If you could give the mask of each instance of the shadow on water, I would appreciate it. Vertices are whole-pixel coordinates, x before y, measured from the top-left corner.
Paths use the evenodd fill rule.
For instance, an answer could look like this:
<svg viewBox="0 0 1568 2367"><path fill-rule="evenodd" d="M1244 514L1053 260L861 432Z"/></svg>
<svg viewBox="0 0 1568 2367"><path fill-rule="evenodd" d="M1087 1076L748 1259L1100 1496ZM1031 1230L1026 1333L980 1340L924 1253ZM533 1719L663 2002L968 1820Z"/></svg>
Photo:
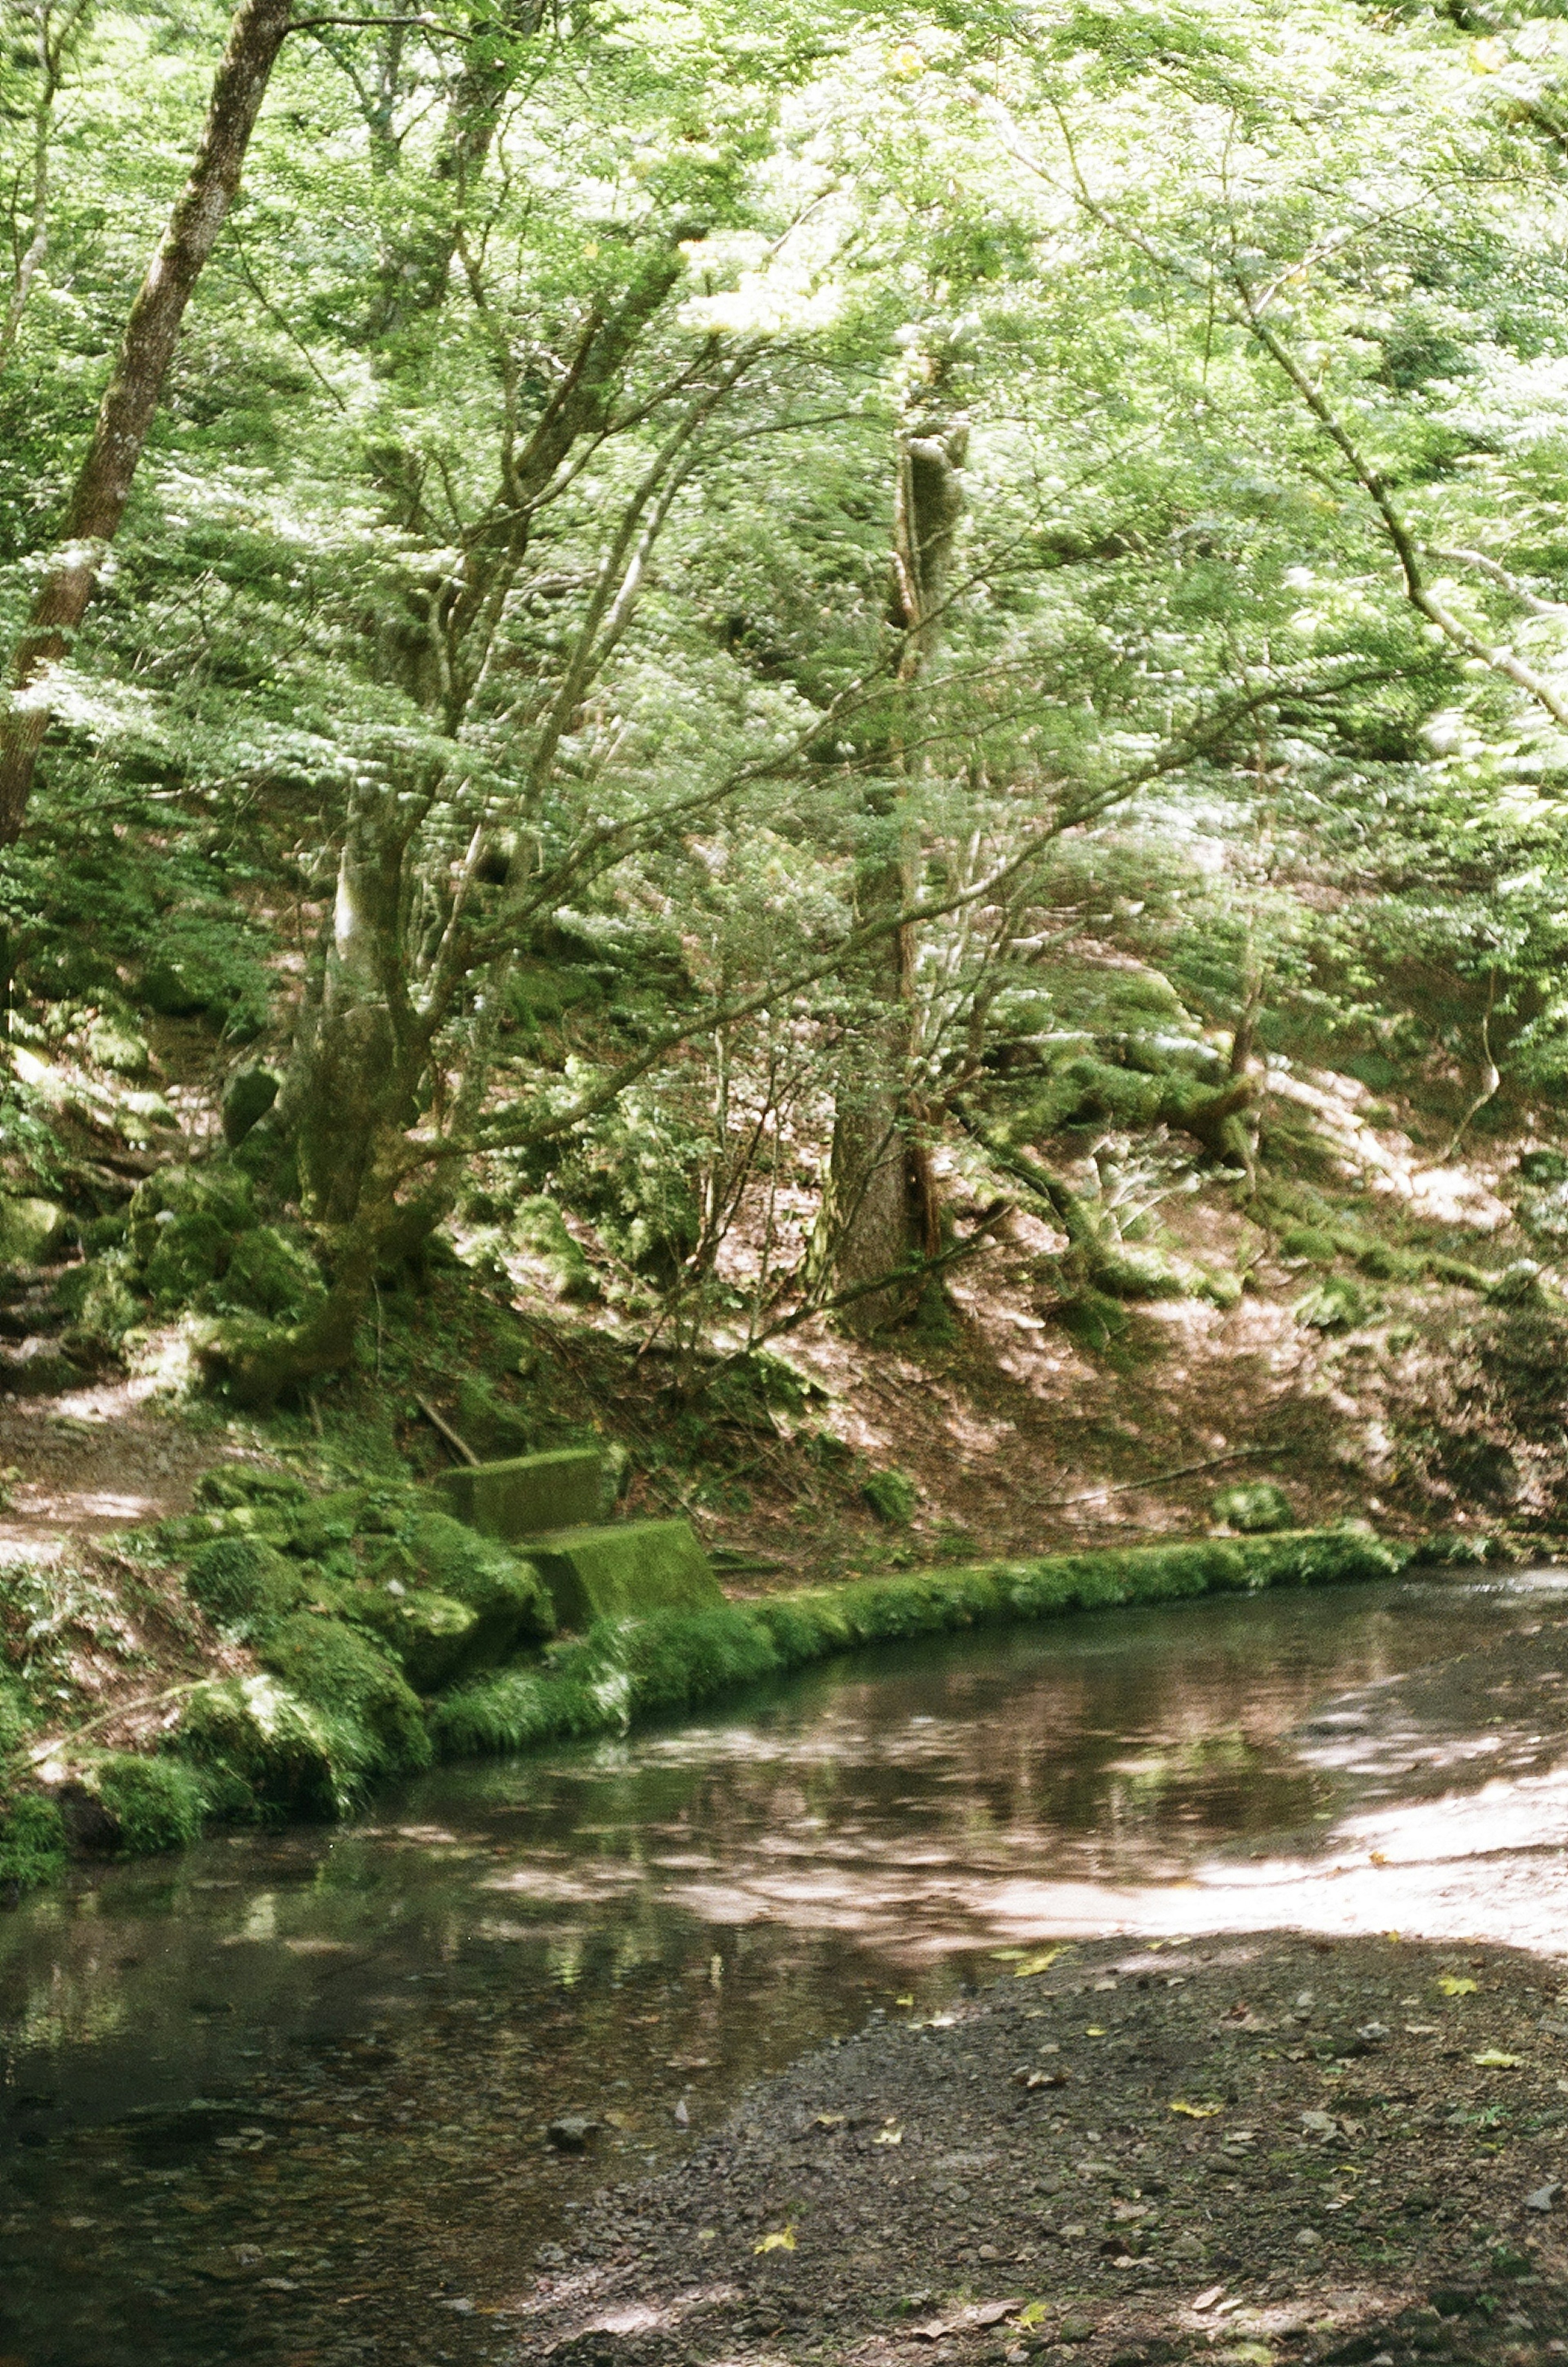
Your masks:
<svg viewBox="0 0 1568 2367"><path fill-rule="evenodd" d="M1382 1929L1393 1882L1407 1928L1478 1927L1454 1871L1468 1816L1497 1897L1497 1829L1517 1861L1521 1931L1551 1880L1541 1836L1568 1807L1555 1771L1568 1761L1568 1576L1410 1584L1109 1614L833 1663L703 1722L518 1762L442 1772L348 1828L215 1840L179 1861L100 1872L0 1921L0 2367L145 2367L146 2361L469 2361L507 2355L506 2300L526 2285L592 2187L665 2161L759 2077L877 2013L919 2013L1007 1965L991 1953L1055 1931L1243 1928L1280 1921ZM593 2124L581 2154L557 2150L546 2124L576 2114Z"/></svg>

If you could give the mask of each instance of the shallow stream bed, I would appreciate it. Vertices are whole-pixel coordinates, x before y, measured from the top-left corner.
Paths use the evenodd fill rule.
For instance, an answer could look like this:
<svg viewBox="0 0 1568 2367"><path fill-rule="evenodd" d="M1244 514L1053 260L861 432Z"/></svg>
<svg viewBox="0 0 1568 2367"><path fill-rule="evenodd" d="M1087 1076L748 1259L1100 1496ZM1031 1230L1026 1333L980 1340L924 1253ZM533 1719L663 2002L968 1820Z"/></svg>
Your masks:
<svg viewBox="0 0 1568 2367"><path fill-rule="evenodd" d="M145 2367L148 2361L389 2362L505 2359L511 2314L592 2189L669 2159L756 2078L874 2015L927 2017L964 1984L1005 1976L1032 1941L1080 1931L1403 1928L1568 1946L1568 1571L1398 1583L1093 1616L848 1659L682 1727L500 1765L443 1770L349 1827L219 1840L180 1860L96 1872L0 1920L0 2367ZM598 2124L581 2154L558 2151L546 2126L573 2114Z"/></svg>

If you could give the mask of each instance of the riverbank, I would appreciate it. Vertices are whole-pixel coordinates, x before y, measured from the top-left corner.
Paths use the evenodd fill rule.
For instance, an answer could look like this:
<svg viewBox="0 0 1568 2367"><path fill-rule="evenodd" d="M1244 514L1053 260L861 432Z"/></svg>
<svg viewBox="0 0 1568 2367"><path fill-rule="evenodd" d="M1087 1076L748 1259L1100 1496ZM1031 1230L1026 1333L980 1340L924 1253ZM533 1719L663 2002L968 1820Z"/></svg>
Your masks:
<svg viewBox="0 0 1568 2367"><path fill-rule="evenodd" d="M714 1702L741 1688L866 1646L1101 1609L1393 1576L1411 1553L1357 1528L1222 1537L904 1574L596 1625L586 1634L420 1698L408 1680L418 1675L385 1616L408 1599L400 1578L384 1605L373 1586L341 1582L334 1559L358 1522L389 1518L379 1499L352 1509L331 1498L292 1506L267 1534L307 1549L292 1562L263 1537L190 1539L190 1595L169 1557L136 1567L143 1584L161 1582L186 1648L209 1629L213 1670L95 1716L75 1732L47 1729L10 1763L27 1771L0 1818L0 1899L56 1878L71 1855L148 1854L189 1844L209 1825L341 1814L365 1797L375 1781L416 1771L431 1761L516 1752L561 1739L617 1732ZM414 1539L436 1530L446 1585L455 1586L459 1548L485 1564L465 1585L535 1584L532 1569L449 1521L415 1514ZM234 1598L214 1596L214 1569Z"/></svg>
<svg viewBox="0 0 1568 2367"><path fill-rule="evenodd" d="M1334 1942L1268 1935L1148 1947L1106 1942L1011 1954L996 1987L925 2023L893 2013L761 2086L675 2171L602 2196L569 2253L502 2312L521 2333L512 2359L583 2367L772 2367L797 2360L840 2367L1049 2360L1115 2367L1201 2357L1224 2367L1308 2367L1308 2362L1546 2361L1568 2352L1567 2146L1568 1965L1506 1950L1408 1943L1394 1935Z"/></svg>

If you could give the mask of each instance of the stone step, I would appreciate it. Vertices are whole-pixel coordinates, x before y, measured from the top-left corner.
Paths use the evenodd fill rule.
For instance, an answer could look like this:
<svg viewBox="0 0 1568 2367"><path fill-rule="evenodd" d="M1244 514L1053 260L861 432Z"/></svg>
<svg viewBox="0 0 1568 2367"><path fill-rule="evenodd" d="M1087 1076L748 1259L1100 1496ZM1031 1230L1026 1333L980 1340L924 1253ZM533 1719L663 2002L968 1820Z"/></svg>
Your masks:
<svg viewBox="0 0 1568 2367"><path fill-rule="evenodd" d="M447 1469L437 1475L434 1485L446 1512L485 1535L511 1545L542 1534L596 1523L603 1512L604 1456L596 1447L551 1451Z"/></svg>
<svg viewBox="0 0 1568 2367"><path fill-rule="evenodd" d="M706 1554L689 1523L680 1518L565 1528L528 1538L522 1547L550 1590L558 1619L563 1628L583 1630L599 1619L637 1617L660 1610L703 1611L722 1606L725 1600Z"/></svg>

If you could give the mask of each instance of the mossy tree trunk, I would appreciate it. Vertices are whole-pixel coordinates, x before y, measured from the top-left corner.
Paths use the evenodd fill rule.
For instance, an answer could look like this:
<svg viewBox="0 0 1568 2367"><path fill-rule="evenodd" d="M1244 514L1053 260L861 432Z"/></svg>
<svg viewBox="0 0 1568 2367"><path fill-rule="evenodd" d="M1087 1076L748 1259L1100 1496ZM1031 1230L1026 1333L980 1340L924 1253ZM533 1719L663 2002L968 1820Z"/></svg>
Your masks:
<svg viewBox="0 0 1568 2367"><path fill-rule="evenodd" d="M838 1087L829 1177L818 1238L836 1291L852 1290L938 1253L940 1212L919 1089L920 1038L916 931L907 925L879 938L850 976L863 1012L848 1053L851 1070ZM961 478L968 431L962 419L922 416L906 423L897 441L890 618L903 638L898 677L906 717L940 647L953 541L964 503ZM915 897L916 865L904 818L908 772L903 734L888 746L888 783L867 801L882 843L861 865L856 882L856 921L863 926L906 909ZM848 1330L869 1333L909 1312L919 1286L897 1284L857 1297L840 1318Z"/></svg>

